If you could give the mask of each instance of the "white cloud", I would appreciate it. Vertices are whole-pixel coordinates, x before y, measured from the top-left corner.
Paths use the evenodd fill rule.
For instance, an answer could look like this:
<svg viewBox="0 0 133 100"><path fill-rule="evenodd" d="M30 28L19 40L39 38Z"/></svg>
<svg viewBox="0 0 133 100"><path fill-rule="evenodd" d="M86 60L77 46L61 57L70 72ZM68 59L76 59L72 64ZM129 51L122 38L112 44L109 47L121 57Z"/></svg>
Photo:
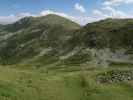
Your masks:
<svg viewBox="0 0 133 100"><path fill-rule="evenodd" d="M95 9L94 11L93 9L93 14L100 15L100 16L104 14L99 10Z"/></svg>
<svg viewBox="0 0 133 100"><path fill-rule="evenodd" d="M69 19L73 21L76 21L76 17L72 16L69 15L61 12L58 12L50 10L44 10L43 12L42 10L38 16L45 16L51 14L53 14L61 16Z"/></svg>
<svg viewBox="0 0 133 100"><path fill-rule="evenodd" d="M105 18L109 17L109 15L105 14L103 11L96 9L92 11L93 16L96 16L102 18L102 19Z"/></svg>
<svg viewBox="0 0 133 100"><path fill-rule="evenodd" d="M102 6L104 7L99 10L98 9L94 10L93 9L92 15L93 13L93 17L96 17L94 18L98 20L99 18L99 20L109 18L133 18L133 15L131 15L129 14L114 8L110 6Z"/></svg>
<svg viewBox="0 0 133 100"><path fill-rule="evenodd" d="M133 18L133 15L129 14L126 12L122 11L115 6L121 6L121 4L129 4L133 3L133 0L104 0L103 4L101 8L102 9L96 9L92 11L94 12L92 12L94 17L101 18L101 19L110 18Z"/></svg>
<svg viewBox="0 0 133 100"><path fill-rule="evenodd" d="M50 10L44 10L42 11L38 14L34 15L30 13L26 12L27 13L21 13L17 15L1 16L0 17L0 24L5 24L12 23L24 17L28 16L32 16L36 17L41 16L45 16L49 14L54 14L67 18L80 24L80 25L84 25L88 23L96 21L107 18L111 17L112 18L133 18L133 16L116 9L110 6L104 6L100 9L97 9L93 10L91 14L88 16L86 15L72 16L62 12L58 12Z"/></svg>
<svg viewBox="0 0 133 100"><path fill-rule="evenodd" d="M5 24L16 21L16 17L14 15L11 15L7 16L0 16L0 22L1 24Z"/></svg>
<svg viewBox="0 0 133 100"><path fill-rule="evenodd" d="M90 22L94 21L94 19L90 17L86 16L72 16L65 13L52 11L53 10L45 10L41 12L39 16L45 16L49 14L53 14L61 16L69 19L82 25L84 25L88 23L89 22Z"/></svg>
<svg viewBox="0 0 133 100"><path fill-rule="evenodd" d="M85 24L89 23L99 20L95 18L90 16L76 16L75 18L75 22L79 23L81 25L87 25Z"/></svg>
<svg viewBox="0 0 133 100"><path fill-rule="evenodd" d="M80 24L83 25L87 24L87 23L96 21L107 18L133 18L133 15L131 14L127 14L129 13L120 10L119 7L115 7L118 6L120 6L122 4L129 4L133 3L133 0L103 0L105 1L101 2L103 4L100 9L94 9L91 14L90 12L88 16L87 13L84 12L88 12L86 10L81 4L77 3L74 5L74 9L79 12L80 12L79 16L74 16L66 14L66 13L54 11L52 10L44 10L39 13L34 15L28 12L26 12L15 15L12 14L8 16L0 16L0 24L5 24L12 23L24 17L28 16L32 16L36 17L41 16L45 16L49 14L54 14L67 18ZM83 14L84 13L86 14Z"/></svg>
<svg viewBox="0 0 133 100"><path fill-rule="evenodd" d="M96 21L110 17L109 16L109 15L105 13L101 10L96 9L92 11L92 17L95 18L95 22Z"/></svg>
<svg viewBox="0 0 133 100"><path fill-rule="evenodd" d="M105 2L103 4L107 6L119 6L121 4L129 4L133 3L133 0L105 0Z"/></svg>
<svg viewBox="0 0 133 100"><path fill-rule="evenodd" d="M21 13L17 15L14 15L12 14L8 16L0 16L0 24L9 24L14 22L24 17L29 16L36 16L32 14L31 14L27 12L25 13Z"/></svg>
<svg viewBox="0 0 133 100"><path fill-rule="evenodd" d="M76 10L82 13L85 13L86 11L84 7L78 3L77 2L74 6L75 10Z"/></svg>
<svg viewBox="0 0 133 100"><path fill-rule="evenodd" d="M21 13L17 15L2 16L0 16L0 24L9 24L14 22L24 17L31 16L37 17L41 16L45 16L49 14L53 14L61 16L69 19L82 25L84 25L92 20L90 19L92 18L85 16L80 17L82 16L72 16L65 13L53 11L51 10L45 10L43 11L42 11L38 14L34 15L30 13L26 12L27 13Z"/></svg>
<svg viewBox="0 0 133 100"><path fill-rule="evenodd" d="M51 14L59 15L60 16L73 20L74 18L74 17L61 12L51 11L53 10L45 10L43 11L40 12L40 15L37 16L45 16Z"/></svg>
<svg viewBox="0 0 133 100"><path fill-rule="evenodd" d="M103 9L104 10L108 12L109 12L109 16L113 18L126 18L131 17L131 16L119 10L117 10L114 8L107 6L101 9Z"/></svg>

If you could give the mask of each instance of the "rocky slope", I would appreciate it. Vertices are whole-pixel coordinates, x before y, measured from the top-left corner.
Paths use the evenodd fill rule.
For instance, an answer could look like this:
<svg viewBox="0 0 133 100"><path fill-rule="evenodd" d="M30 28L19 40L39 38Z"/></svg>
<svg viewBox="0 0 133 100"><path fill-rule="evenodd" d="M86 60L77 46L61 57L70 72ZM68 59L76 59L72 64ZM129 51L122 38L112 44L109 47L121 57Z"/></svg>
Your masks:
<svg viewBox="0 0 133 100"><path fill-rule="evenodd" d="M81 29L79 31L75 32L72 40L77 40L79 41L75 42L75 45L79 46L79 45L85 48L89 48L92 49L95 54L94 55L97 60L96 61L97 63L104 62L110 62L129 63L133 63L133 50L132 52L133 44L133 24L133 19L105 19L107 20L102 20L98 22L90 23L85 26Z"/></svg>

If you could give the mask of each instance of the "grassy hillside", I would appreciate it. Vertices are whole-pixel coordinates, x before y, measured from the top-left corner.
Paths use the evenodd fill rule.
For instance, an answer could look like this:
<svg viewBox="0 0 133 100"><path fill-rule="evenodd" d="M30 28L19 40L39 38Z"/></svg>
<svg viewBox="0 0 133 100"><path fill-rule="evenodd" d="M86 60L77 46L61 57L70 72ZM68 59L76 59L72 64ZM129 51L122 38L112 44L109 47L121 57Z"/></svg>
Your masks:
<svg viewBox="0 0 133 100"><path fill-rule="evenodd" d="M77 24L69 20L59 16L55 15L46 15L48 16L40 17L28 17L24 18L13 24L5 25L1 32L0 31L1 36L0 56L1 64L11 64L18 63L21 61L28 59L36 58L35 60L39 61L37 60L40 59L49 59L58 60L55 58L61 54L59 53L63 53L66 52L70 49L72 49L72 47L71 45L67 45L66 42L72 37L73 31L80 28L81 27ZM63 51L63 48L67 48L65 49ZM38 59L37 59L37 55L38 57ZM50 63L52 62L47 62ZM46 54L45 52L46 50Z"/></svg>
<svg viewBox="0 0 133 100"><path fill-rule="evenodd" d="M53 100L108 100L132 100L133 98L132 87L133 89L132 82L132 81L123 82L117 83L110 83L112 84L104 83L99 83L96 79L97 75L107 72L109 70L101 69L97 69L82 71L73 71L68 72L52 70L48 72L45 72L41 70L32 69L28 70L20 69L8 66L4 67L0 66L0 99L3 100Z"/></svg>
<svg viewBox="0 0 133 100"><path fill-rule="evenodd" d="M83 44L88 47L105 48L113 48L117 49L122 48L132 48L133 40L132 41L133 33L132 35L133 30L132 28L133 24L133 20L131 19L108 19L104 20L97 22L87 24L84 28L75 33L75 37L77 37L77 38L81 44Z"/></svg>
<svg viewBox="0 0 133 100"><path fill-rule="evenodd" d="M0 49L0 58L1 64L17 64L15 63L31 64L29 63L40 65L40 66L53 63L66 64L77 64L84 63L88 62L92 60L92 58L96 58L98 57L96 56L100 54L94 54L94 52L96 53L100 51L95 51L97 50L104 49L111 49L111 53L116 50L123 49L125 50L124 54L131 54L133 41L132 39L132 35L133 29L132 30L133 20L131 19L109 19L103 20L98 22L90 23L83 27L81 27L77 24L65 18L55 15L46 15L48 16L38 17L27 17L20 20L14 23L15 24L4 25L0 33L1 35L0 40L1 44ZM90 49L97 49L93 51ZM118 55L120 54L115 54Z"/></svg>
<svg viewBox="0 0 133 100"><path fill-rule="evenodd" d="M133 34L132 36L133 28L132 30L133 20L131 19L110 19L102 20L98 22L90 23L83 27L81 27L77 24L65 18L55 15L46 15L48 16L38 17L26 17L12 24L2 26L0 33L1 34L0 39L0 63L3 64L19 64L17 63L26 64L34 64L42 66L47 64L56 63L56 65L61 64L67 65L76 64L80 64L84 63L89 62L96 59L98 63L103 61L100 61L101 58L100 55L103 56L104 55L100 53L104 51L106 55L108 59L116 59L120 58L119 56L124 56L122 57L121 58L127 58L126 60L127 62L131 62L132 58L132 49L133 39L132 41ZM116 56L115 58L109 58L109 56ZM110 51L105 50L105 49L109 49Z"/></svg>
<svg viewBox="0 0 133 100"><path fill-rule="evenodd" d="M108 19L93 23L90 23L83 27L81 27L77 24L69 20L59 16L55 15L49 15L42 17L27 17L20 20L12 24L6 25L0 25L0 100L108 100L133 100L133 62L132 46L133 44L132 35L133 30L132 27L133 23L133 19Z"/></svg>
<svg viewBox="0 0 133 100"><path fill-rule="evenodd" d="M70 20L57 15L50 14L46 16L36 17L27 17L23 18L16 22L12 24L6 25L5 28L6 32L7 30L10 31L17 31L21 29L31 28L32 26L32 28L35 27L33 28L42 27L45 25L50 26L54 26L52 27L57 26L59 26L57 25L64 27L69 30L77 29L81 27L76 23L71 21Z"/></svg>

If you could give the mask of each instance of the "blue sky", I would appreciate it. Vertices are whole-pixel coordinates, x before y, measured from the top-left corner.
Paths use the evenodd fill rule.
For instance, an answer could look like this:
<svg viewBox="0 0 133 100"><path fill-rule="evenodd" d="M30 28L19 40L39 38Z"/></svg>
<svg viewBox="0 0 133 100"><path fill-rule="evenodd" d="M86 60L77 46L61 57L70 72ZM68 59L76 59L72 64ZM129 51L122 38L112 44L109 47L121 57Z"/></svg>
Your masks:
<svg viewBox="0 0 133 100"><path fill-rule="evenodd" d="M41 16L46 15L51 13L66 17L81 24L86 24L86 23L95 21L103 19L110 17L115 18L132 18L133 14L133 0L0 0L0 23L2 24L11 23L23 17L28 16Z"/></svg>
<svg viewBox="0 0 133 100"><path fill-rule="evenodd" d="M14 14L12 13L16 14L22 12L38 13L43 10L47 9L56 10L54 11L59 11L67 13L73 13L73 8L75 4L76 3L80 3L81 5L85 5L84 6L88 11L97 6L94 4L97 3L97 0L0 0L0 15L5 15Z"/></svg>

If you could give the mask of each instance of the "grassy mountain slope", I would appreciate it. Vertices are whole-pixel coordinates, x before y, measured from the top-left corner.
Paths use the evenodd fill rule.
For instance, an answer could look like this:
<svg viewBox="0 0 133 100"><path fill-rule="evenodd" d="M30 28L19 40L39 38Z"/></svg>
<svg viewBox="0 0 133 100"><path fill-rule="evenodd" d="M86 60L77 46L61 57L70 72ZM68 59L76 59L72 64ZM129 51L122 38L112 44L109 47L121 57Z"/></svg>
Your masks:
<svg viewBox="0 0 133 100"><path fill-rule="evenodd" d="M133 28L132 30L133 23L133 19L108 19L94 23L90 23L82 28L77 24L67 19L54 15L50 15L46 16L37 18L29 17L24 18L13 24L0 26L0 86L0 100L108 100L133 100L133 72L132 63L125 63L124 60L133 54L128 54L128 56L123 56L123 49L131 53L132 51L132 36ZM117 63L117 61L113 63L109 66L103 67L105 66L99 64L107 60L108 56L111 56L114 61L115 56L116 57L124 59L121 62ZM95 66L95 64L98 60L99 65ZM112 48L112 51L108 50ZM124 55L126 54L124 50Z"/></svg>
<svg viewBox="0 0 133 100"><path fill-rule="evenodd" d="M133 33L132 35L133 31L133 27L132 29L133 24L133 20L131 19L108 19L104 20L97 22L87 24L84 28L79 31L80 32L75 33L76 36L74 37L77 37L80 43L85 45L86 46L90 47L103 48L129 48L133 46L133 39L132 41Z"/></svg>
<svg viewBox="0 0 133 100"><path fill-rule="evenodd" d="M80 28L81 27L77 24L69 20L59 16L55 15L46 15L48 16L33 18L35 17L28 17L24 18L13 24L5 25L1 32L0 33L2 34L1 37L0 58L4 65L5 63L10 64L19 62L23 60L34 58L34 56L39 56L42 52L41 58L45 54L44 50L50 48L49 53L46 53L46 60L47 58L47 54L48 56L51 55L56 61L56 55L60 55L59 54L64 47L68 47L66 50L68 49L68 50L72 48L71 46L65 46L66 41L67 41L71 38L73 31ZM64 48L63 52L61 53L66 52ZM53 55L54 53L54 57Z"/></svg>
<svg viewBox="0 0 133 100"><path fill-rule="evenodd" d="M12 31L17 31L21 29L25 29L30 27L34 28L32 27L43 27L43 25L46 25L53 26L53 27L57 25L57 26L60 25L64 27L69 30L74 29L76 29L80 27L79 25L74 22L70 21L70 20L57 15L50 14L45 16L39 17L26 17L21 19L13 24L6 25L5 30Z"/></svg>
<svg viewBox="0 0 133 100"><path fill-rule="evenodd" d="M132 41L133 33L132 35L133 30L132 27L133 23L133 19L108 19L97 22L87 24L87 25L81 28L79 25L69 20L59 16L55 15L46 15L48 16L40 17L27 17L20 20L13 24L6 25L1 28L1 32L0 33L1 35L0 58L2 64L9 64L24 63L28 63L39 64L44 65L58 62L62 65L68 64L69 65L85 63L96 59L97 64L98 63L102 61L99 60L103 59L107 58L100 54L101 53L100 49L110 49L115 51L120 49L122 53L125 57L124 53L133 53L131 51L133 44L133 39ZM108 58L109 60L112 55L119 55L118 53L114 54L113 51L104 51L104 50L101 52L105 52L105 56L109 56ZM122 49L126 50L124 52L121 49ZM103 56L102 58L98 56ZM114 58L117 59L118 57ZM107 54L110 53L110 55ZM90 50L93 49L95 50Z"/></svg>
<svg viewBox="0 0 133 100"><path fill-rule="evenodd" d="M80 64L88 62L90 63L102 64L102 66L106 66L113 63L113 64L122 63L122 62L126 64L131 63L132 65L133 58L133 54L132 50L133 46L133 38L132 40L133 34L133 27L132 29L133 23L133 19L107 19L96 22L87 24L87 25L80 29L75 31L73 34L72 38L68 41L73 44L74 47L78 48L77 52L76 53L74 52L72 56L67 59L64 60L65 64Z"/></svg>

